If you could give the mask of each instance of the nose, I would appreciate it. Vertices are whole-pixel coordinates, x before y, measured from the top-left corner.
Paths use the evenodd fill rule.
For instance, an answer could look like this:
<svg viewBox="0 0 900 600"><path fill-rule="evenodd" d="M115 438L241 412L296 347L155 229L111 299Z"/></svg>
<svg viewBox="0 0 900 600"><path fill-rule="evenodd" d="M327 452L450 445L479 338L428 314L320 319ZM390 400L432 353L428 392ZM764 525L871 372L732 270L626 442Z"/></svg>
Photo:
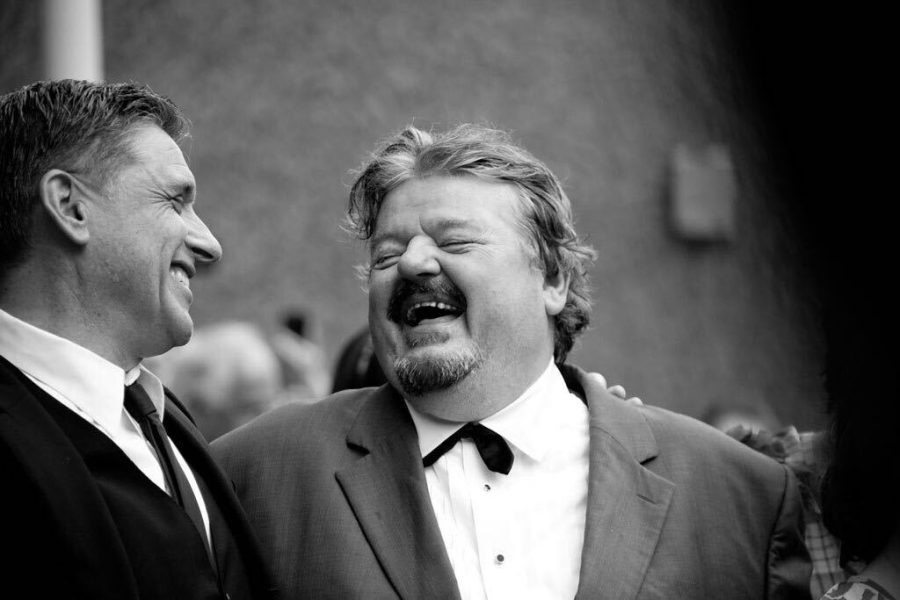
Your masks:
<svg viewBox="0 0 900 600"><path fill-rule="evenodd" d="M222 248L218 241L207 226L196 213L192 213L190 218L187 219L189 227L186 243L197 261L201 263L212 263L220 260L222 253Z"/></svg>
<svg viewBox="0 0 900 600"><path fill-rule="evenodd" d="M402 278L413 280L432 277L439 274L441 269L437 256L438 249L431 239L420 236L411 239L398 262L398 271Z"/></svg>

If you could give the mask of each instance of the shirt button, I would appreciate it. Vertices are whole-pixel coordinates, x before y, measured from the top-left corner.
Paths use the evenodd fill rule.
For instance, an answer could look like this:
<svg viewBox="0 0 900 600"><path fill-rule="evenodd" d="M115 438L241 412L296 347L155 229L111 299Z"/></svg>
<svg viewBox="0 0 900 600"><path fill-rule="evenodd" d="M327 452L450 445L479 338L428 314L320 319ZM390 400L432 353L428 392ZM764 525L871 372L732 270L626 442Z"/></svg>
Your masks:
<svg viewBox="0 0 900 600"><path fill-rule="evenodd" d="M492 489L490 485L488 484L484 484L484 491L489 491Z"/></svg>
<svg viewBox="0 0 900 600"><path fill-rule="evenodd" d="M497 554L495 558L495 562L499 565L503 564L505 560L505 558L503 554Z"/></svg>

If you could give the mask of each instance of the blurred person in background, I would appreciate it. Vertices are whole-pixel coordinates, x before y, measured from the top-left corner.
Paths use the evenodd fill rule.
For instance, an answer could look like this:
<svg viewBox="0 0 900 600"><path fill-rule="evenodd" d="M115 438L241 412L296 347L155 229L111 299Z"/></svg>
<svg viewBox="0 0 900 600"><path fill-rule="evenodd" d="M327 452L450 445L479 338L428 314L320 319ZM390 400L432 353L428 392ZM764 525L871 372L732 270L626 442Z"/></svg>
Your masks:
<svg viewBox="0 0 900 600"><path fill-rule="evenodd" d="M320 345L314 341L314 337L310 331L311 320L308 312L300 309L291 309L283 316L279 328L269 337L269 342L278 357L282 367L284 389L283 394L286 401L300 401L311 402L322 398L331 392L332 379L326 355Z"/></svg>
<svg viewBox="0 0 900 600"><path fill-rule="evenodd" d="M378 388L344 391L315 404L281 407L220 438L212 447L229 474L270 557L283 593L296 598L691 598L768 599L809 598L809 562L803 543L800 498L793 472L700 422L662 409L624 403L565 359L577 335L589 324L586 269L594 254L576 235L569 201L550 169L501 132L477 126L463 126L434 135L409 126L391 139L363 167L351 190L350 220L369 247L369 322L375 353L389 383Z"/></svg>
<svg viewBox="0 0 900 600"><path fill-rule="evenodd" d="M193 414L200 429L208 440L212 440L275 407L290 402L313 402L327 395L330 379L324 354L319 346L290 327L289 321L296 326L296 322L285 319L278 330L269 335L258 325L245 321L226 321L198 327L189 343L147 361L148 365L174 394L181 399Z"/></svg>
<svg viewBox="0 0 900 600"><path fill-rule="evenodd" d="M205 437L212 440L259 415L280 403L283 386L281 363L262 331L251 323L235 321L218 323L197 328L190 342L148 362L149 366L175 395L180 398L191 411Z"/></svg>
<svg viewBox="0 0 900 600"><path fill-rule="evenodd" d="M896 361L898 292L884 287L880 277L863 277L842 295L837 308L830 313L826 380L832 419L828 440L828 461L822 489L824 523L840 542L840 562L851 577L832 588L824 597L829 600L900 600L900 450L900 382ZM889 257L889 253L869 254L871 244L862 243L866 257L876 260ZM891 237L870 238L889 247Z"/></svg>
<svg viewBox="0 0 900 600"><path fill-rule="evenodd" d="M187 411L141 363L189 340L192 333L190 280L199 266L220 259L221 246L195 211L195 180L177 143L187 133L188 121L171 101L140 85L65 80L35 83L0 97L0 471L4 490L0 496L0 573L4 590L17 590L22 597L121 600L154 600L270 597L271 585L256 543L230 482L209 456L207 445Z"/></svg>
<svg viewBox="0 0 900 600"><path fill-rule="evenodd" d="M379 386L388 382L375 355L371 335L367 326L351 337L344 345L336 362L334 370L332 393L347 389Z"/></svg>

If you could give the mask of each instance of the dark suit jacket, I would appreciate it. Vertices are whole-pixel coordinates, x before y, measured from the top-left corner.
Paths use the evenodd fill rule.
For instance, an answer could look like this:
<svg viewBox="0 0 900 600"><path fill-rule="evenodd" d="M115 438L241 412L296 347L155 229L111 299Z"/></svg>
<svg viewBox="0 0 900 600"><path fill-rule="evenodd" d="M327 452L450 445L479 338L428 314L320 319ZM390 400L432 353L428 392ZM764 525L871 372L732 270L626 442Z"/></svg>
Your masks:
<svg viewBox="0 0 900 600"><path fill-rule="evenodd" d="M810 567L803 542L800 497L790 470L695 420L657 408L631 406L583 378L583 372L567 368L567 381L574 392L585 393L590 412L590 472L588 508L578 597L617 600L664 598L715 599L808 598ZM213 453L236 483L236 488L276 572L277 583L287 598L399 598L413 600L460 597L430 502L414 425L400 396L388 386L341 392L313 405L292 405L277 409L214 442Z"/></svg>
<svg viewBox="0 0 900 600"><path fill-rule="evenodd" d="M0 356L0 480L4 489L0 495L0 517L5 523L0 529L0 555L16 558L0 563L3 590L20 589L27 597L42 597L40 590L61 590L67 598L139 600L129 560L110 511L78 451L36 398L41 391L20 371ZM164 422L168 433L192 468L204 481L237 545L256 598L266 598L274 596L274 586L255 539L230 482L209 454L207 444L180 403L167 393ZM34 535L19 536L11 532L30 532Z"/></svg>

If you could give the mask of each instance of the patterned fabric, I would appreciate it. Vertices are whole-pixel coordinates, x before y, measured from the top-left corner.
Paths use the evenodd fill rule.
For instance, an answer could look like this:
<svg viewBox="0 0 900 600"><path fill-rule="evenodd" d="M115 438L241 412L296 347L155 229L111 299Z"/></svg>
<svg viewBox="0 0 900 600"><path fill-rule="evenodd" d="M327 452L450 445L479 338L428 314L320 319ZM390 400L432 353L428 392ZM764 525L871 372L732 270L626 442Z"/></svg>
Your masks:
<svg viewBox="0 0 900 600"><path fill-rule="evenodd" d="M875 582L871 580L861 577L854 576L834 586L823 596L821 600L895 600L895 598Z"/></svg>
<svg viewBox="0 0 900 600"><path fill-rule="evenodd" d="M840 543L824 526L817 493L824 470L820 447L825 437L824 433L808 432L798 433L792 426L785 437L785 463L792 468L800 481L803 494L805 517L805 540L813 565L813 571L811 581L811 592L813 597L817 598L833 585L854 572L844 572L840 565Z"/></svg>
<svg viewBox="0 0 900 600"><path fill-rule="evenodd" d="M840 544L823 525L819 516L810 517L807 512L806 520L805 541L813 566L810 588L813 597L818 597L837 582L842 580L846 575L839 565L840 551Z"/></svg>

